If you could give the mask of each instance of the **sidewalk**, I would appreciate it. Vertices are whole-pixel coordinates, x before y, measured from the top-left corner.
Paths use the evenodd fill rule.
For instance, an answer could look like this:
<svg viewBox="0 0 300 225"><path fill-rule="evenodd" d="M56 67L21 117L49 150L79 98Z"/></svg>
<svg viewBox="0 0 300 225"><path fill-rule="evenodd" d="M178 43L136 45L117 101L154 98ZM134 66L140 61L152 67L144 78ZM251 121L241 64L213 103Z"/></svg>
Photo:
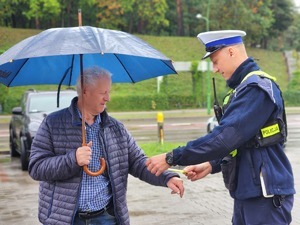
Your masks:
<svg viewBox="0 0 300 225"><path fill-rule="evenodd" d="M185 193L182 199L177 195L171 195L169 189L165 188L152 186L131 176L129 176L127 197L130 216L131 225L168 225L172 224L179 225L230 225L233 209L233 201L224 185L221 173L209 175L201 180L193 182L186 179L185 176L181 176L184 181L185 189ZM293 167L293 171L295 175L295 186L297 193L294 200L294 205L292 213L293 220L291 225L300 225L300 212L299 214L300 202L299 194L300 188L299 178L300 168L300 161L298 152L299 148L295 146L286 150Z"/></svg>
<svg viewBox="0 0 300 225"><path fill-rule="evenodd" d="M185 193L182 199L177 195L171 195L169 188L158 187L152 186L129 175L127 194L127 199L130 216L131 225L168 225L172 224L181 225L216 225L223 224L227 225L231 224L233 202L228 192L224 186L221 174L209 175L203 179L198 181L192 182L186 179L185 176L181 176L184 181L185 189ZM290 122L288 142L285 151L292 164L293 170L295 177L295 187L297 192L295 196L295 200L292 214L294 219L291 225L300 225L300 212L299 214L300 202L299 194L300 188L300 182L299 178L300 168L299 145L300 141L300 131L299 127L300 120L298 116L294 116L295 120ZM37 206L35 203L34 208L30 208L32 214L27 216L23 224L36 225ZM1 133L1 125L0 127L0 134L5 135L4 139L7 141L9 137L7 127L5 132ZM288 112L293 113L297 112L300 108L289 108ZM37 198L37 193L33 193L30 197L31 202L33 198ZM34 220L36 222L26 223L30 220ZM3 141L0 138L0 145L3 145ZM31 192L35 192L35 190L30 189ZM17 200L14 204L18 204ZM28 206L26 202L25 208Z"/></svg>
<svg viewBox="0 0 300 225"><path fill-rule="evenodd" d="M156 224L163 225L168 225L172 224L181 225L218 225L223 224L227 225L231 224L231 221L233 202L224 186L221 174L214 175L209 175L204 179L200 181L192 182L183 177L185 188L185 193L182 199L177 195L171 195L169 189L160 187L154 187L130 176L128 190L128 203L130 215L131 225L152 225Z"/></svg>

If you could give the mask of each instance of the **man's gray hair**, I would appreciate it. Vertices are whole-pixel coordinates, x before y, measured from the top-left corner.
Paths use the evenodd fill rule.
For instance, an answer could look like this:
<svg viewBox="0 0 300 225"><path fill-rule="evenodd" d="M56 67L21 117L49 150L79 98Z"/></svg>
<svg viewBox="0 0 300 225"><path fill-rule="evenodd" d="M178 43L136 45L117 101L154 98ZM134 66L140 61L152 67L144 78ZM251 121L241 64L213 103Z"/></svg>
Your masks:
<svg viewBox="0 0 300 225"><path fill-rule="evenodd" d="M103 77L108 77L111 79L112 74L107 70L99 67L98 66L94 66L88 68L83 71L83 80L84 86L91 86L95 84L97 80ZM78 96L81 95L81 76L79 75L77 79L76 88Z"/></svg>

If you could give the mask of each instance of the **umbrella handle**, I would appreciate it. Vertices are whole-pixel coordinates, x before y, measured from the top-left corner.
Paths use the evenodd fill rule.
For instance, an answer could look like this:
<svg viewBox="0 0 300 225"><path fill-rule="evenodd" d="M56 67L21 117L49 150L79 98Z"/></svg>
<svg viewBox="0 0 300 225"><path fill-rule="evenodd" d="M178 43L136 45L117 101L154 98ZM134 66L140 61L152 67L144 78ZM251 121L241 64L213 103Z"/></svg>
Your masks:
<svg viewBox="0 0 300 225"><path fill-rule="evenodd" d="M100 160L102 166L101 167L99 170L100 171L93 172L89 170L87 165L84 165L83 168L84 171L87 175L92 176L98 176L102 174L106 168L106 162L104 158L100 158L99 160Z"/></svg>

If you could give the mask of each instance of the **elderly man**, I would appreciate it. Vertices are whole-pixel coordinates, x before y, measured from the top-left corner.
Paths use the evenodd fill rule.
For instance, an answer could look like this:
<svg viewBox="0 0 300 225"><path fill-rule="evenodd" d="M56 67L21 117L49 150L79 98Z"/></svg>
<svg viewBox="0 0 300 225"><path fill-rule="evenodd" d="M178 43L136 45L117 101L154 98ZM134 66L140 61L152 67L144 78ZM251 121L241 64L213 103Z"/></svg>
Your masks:
<svg viewBox="0 0 300 225"><path fill-rule="evenodd" d="M222 171L225 184L234 200L234 210L232 220L233 225L256 224L256 225L271 224L282 225L291 223L291 212L293 205L293 196L295 192L293 175L290 163L284 152L283 147L287 134L284 103L278 85L274 82L275 78L262 71L255 61L247 55L242 37L246 35L245 31L233 30L224 30L200 33L198 37L205 46L206 52L203 59L209 57L213 64L213 71L220 74L225 80L231 89L224 99L222 111L217 113L220 124L210 134L188 142L186 146L179 147L168 153L152 157L146 162L149 171L158 176L165 170L173 165L194 165L184 168L188 178L194 181L202 178L211 173L216 173Z"/></svg>
<svg viewBox="0 0 300 225"><path fill-rule="evenodd" d="M111 73L98 67L92 67L83 72L83 86L79 78L77 82L77 91L79 97L75 97L69 107L51 114L44 119L38 131L32 144L29 167L30 176L34 179L40 181L39 206L39 219L42 224L47 225L57 224L62 225L86 225L90 224L105 225L111 225L115 224L130 225L126 197L128 173L150 184L160 186L167 186L182 197L184 190L182 181L177 174L167 171L158 177L150 173L145 166L146 156L123 125L117 120L109 116L106 111L106 103L110 100L111 80ZM98 176L90 176L83 172L82 166L88 166L89 171L95 171L107 164L105 172ZM86 120L85 124L87 145L82 146L82 119ZM98 158L104 158L106 163L102 160Z"/></svg>

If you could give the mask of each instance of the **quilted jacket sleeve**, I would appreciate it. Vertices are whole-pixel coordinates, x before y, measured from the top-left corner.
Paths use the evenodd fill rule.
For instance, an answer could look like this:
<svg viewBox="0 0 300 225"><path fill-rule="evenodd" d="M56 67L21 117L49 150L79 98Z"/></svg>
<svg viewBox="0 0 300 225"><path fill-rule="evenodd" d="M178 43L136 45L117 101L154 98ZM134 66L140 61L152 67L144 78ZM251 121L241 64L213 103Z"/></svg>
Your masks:
<svg viewBox="0 0 300 225"><path fill-rule="evenodd" d="M78 139L80 132L80 127L67 127L67 124L71 124L68 120L69 116L61 116L61 114L68 114L67 109L58 113L52 114L45 118L40 127L33 141L30 154L29 173L33 179L41 181L51 181L68 180L76 175L79 176L82 168L77 165L75 155L76 149L80 146L81 140ZM67 146L66 143L70 143Z"/></svg>

